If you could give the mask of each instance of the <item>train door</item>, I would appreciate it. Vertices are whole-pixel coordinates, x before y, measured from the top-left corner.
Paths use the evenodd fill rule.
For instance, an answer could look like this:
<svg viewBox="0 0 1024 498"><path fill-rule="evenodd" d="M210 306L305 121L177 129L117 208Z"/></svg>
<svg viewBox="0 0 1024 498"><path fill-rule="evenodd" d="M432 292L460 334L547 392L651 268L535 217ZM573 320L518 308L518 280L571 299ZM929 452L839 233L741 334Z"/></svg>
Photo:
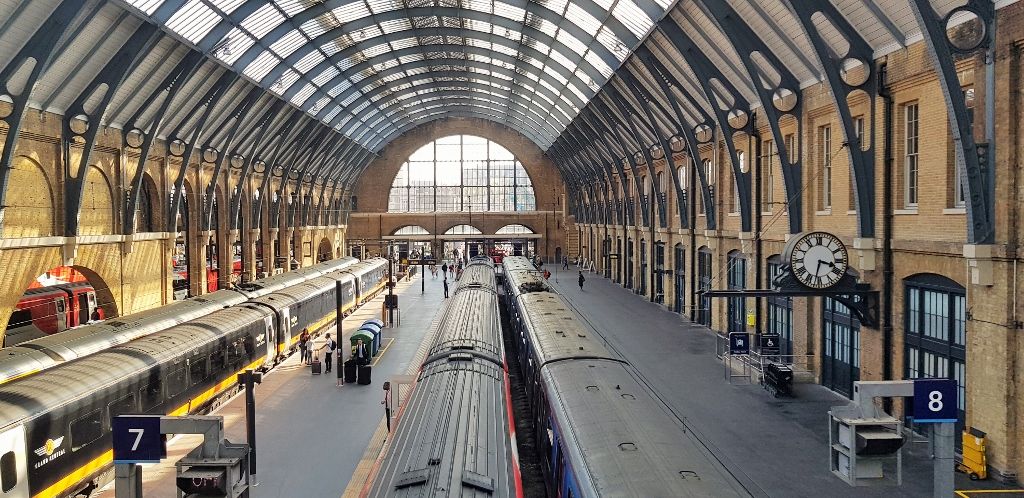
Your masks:
<svg viewBox="0 0 1024 498"><path fill-rule="evenodd" d="M67 302L65 297L57 297L55 300L56 314L55 312L56 324L56 332L62 332L68 328L67 317Z"/></svg>
<svg viewBox="0 0 1024 498"><path fill-rule="evenodd" d="M280 320L279 329L281 336L281 343L286 350L291 344L291 323L290 308L286 307L280 311Z"/></svg>
<svg viewBox="0 0 1024 498"><path fill-rule="evenodd" d="M88 316L87 320L91 319L94 311L98 308L97 300L95 292L91 291L87 293L88 303ZM105 316L100 318L106 318Z"/></svg>
<svg viewBox="0 0 1024 498"><path fill-rule="evenodd" d="M90 310L88 293L83 292L81 293L74 294L76 301L76 308L75 310L77 317L76 323L74 325L80 325L88 323L90 319Z"/></svg>
<svg viewBox="0 0 1024 498"><path fill-rule="evenodd" d="M23 425L19 425L14 428L6 431L0 435L0 498L29 498L29 490L25 427ZM44 454L49 449L49 445L43 448Z"/></svg>
<svg viewBox="0 0 1024 498"><path fill-rule="evenodd" d="M276 355L276 350L277 348L275 339L273 319L272 316L264 317L265 325L265 340L267 349L266 356L266 362L268 365L272 363Z"/></svg>

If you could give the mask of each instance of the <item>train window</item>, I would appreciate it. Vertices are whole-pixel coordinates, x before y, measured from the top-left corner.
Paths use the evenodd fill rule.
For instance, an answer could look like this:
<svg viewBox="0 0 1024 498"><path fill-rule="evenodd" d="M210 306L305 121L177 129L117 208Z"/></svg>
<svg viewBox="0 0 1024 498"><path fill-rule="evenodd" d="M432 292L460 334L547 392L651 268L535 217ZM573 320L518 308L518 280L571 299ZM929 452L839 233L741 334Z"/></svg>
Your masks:
<svg viewBox="0 0 1024 498"><path fill-rule="evenodd" d="M16 457L14 451L9 451L0 457L0 491L7 493L13 489L17 483L17 474Z"/></svg>
<svg viewBox="0 0 1024 498"><path fill-rule="evenodd" d="M190 378L192 385L197 385L206 379L208 374L206 358L202 357L195 357L190 360Z"/></svg>
<svg viewBox="0 0 1024 498"><path fill-rule="evenodd" d="M228 365L235 366L241 362L243 358L244 352L244 347L241 340L237 340L228 346Z"/></svg>
<svg viewBox="0 0 1024 498"><path fill-rule="evenodd" d="M32 322L32 318L31 311L27 309L16 309L9 318L8 323L8 328L18 327L28 325Z"/></svg>
<svg viewBox="0 0 1024 498"><path fill-rule="evenodd" d="M102 421L102 410L96 410L72 422L70 426L71 444L73 452L100 438L103 432Z"/></svg>
<svg viewBox="0 0 1024 498"><path fill-rule="evenodd" d="M226 365L225 352L221 350L219 350L211 354L210 358L211 372L219 372L223 371Z"/></svg>
<svg viewBox="0 0 1024 498"><path fill-rule="evenodd" d="M163 400L162 393L162 383L160 380L156 380L141 390L142 411L147 411L161 404Z"/></svg>
<svg viewBox="0 0 1024 498"><path fill-rule="evenodd" d="M175 369L167 375L165 381L167 385L167 396L172 397L176 396L186 390L189 385L187 379L186 374L187 370L182 366Z"/></svg>
<svg viewBox="0 0 1024 498"><path fill-rule="evenodd" d="M133 413L137 411L136 395L133 393L107 404L110 416L109 419L121 414L129 413Z"/></svg>

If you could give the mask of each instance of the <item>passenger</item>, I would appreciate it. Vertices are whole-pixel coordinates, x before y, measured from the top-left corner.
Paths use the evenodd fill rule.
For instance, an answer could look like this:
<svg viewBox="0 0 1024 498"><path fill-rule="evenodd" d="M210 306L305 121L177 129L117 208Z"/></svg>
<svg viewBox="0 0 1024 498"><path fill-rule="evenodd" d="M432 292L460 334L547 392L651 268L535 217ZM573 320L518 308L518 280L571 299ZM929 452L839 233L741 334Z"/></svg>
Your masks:
<svg viewBox="0 0 1024 498"><path fill-rule="evenodd" d="M320 349L326 349L325 360L325 366L324 370L326 374L332 371L332 365L333 355L336 349L337 345L335 341L331 337L330 332L325 335L326 340L325 345Z"/></svg>
<svg viewBox="0 0 1024 498"><path fill-rule="evenodd" d="M95 307L93 311L90 318L90 322L98 322L102 320L99 307Z"/></svg>
<svg viewBox="0 0 1024 498"><path fill-rule="evenodd" d="M446 277L443 282L444 298L448 298L449 296L449 287L447 277Z"/></svg>
<svg viewBox="0 0 1024 498"><path fill-rule="evenodd" d="M568 270L569 268L569 261L567 256L563 256L563 268L564 270Z"/></svg>
<svg viewBox="0 0 1024 498"><path fill-rule="evenodd" d="M446 277L449 269L448 265L446 262L442 264L441 271L445 276Z"/></svg>
<svg viewBox="0 0 1024 498"><path fill-rule="evenodd" d="M365 365L369 363L369 352L364 344L362 339L358 339L355 348L353 352L353 357L355 358L357 365Z"/></svg>
<svg viewBox="0 0 1024 498"><path fill-rule="evenodd" d="M583 275L582 270L579 271L578 280L578 284L582 292L585 280L585 279Z"/></svg>
<svg viewBox="0 0 1024 498"><path fill-rule="evenodd" d="M300 336L299 341L300 363L305 364L309 364L308 357L310 352L310 348L311 344L309 344L310 337L309 335L308 328L305 328Z"/></svg>

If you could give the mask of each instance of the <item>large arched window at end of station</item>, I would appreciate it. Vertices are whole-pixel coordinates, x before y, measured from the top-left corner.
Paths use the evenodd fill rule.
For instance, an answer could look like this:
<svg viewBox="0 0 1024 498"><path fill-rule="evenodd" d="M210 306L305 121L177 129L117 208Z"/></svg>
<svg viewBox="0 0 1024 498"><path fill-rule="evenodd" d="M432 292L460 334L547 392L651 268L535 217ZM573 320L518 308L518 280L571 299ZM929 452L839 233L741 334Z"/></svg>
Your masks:
<svg viewBox="0 0 1024 498"><path fill-rule="evenodd" d="M531 180L523 166L509 150L497 143L481 137L466 135L453 135L430 142L413 153L401 167L393 182L389 197L388 212L503 212L536 210L536 199Z"/></svg>
<svg viewBox="0 0 1024 498"><path fill-rule="evenodd" d="M430 235L429 231L422 227L417 225L411 225L396 229L392 235L403 236Z"/></svg>
<svg viewBox="0 0 1024 498"><path fill-rule="evenodd" d="M463 224L454 226L446 231L444 235L472 235L483 234L478 228L470 225Z"/></svg>
<svg viewBox="0 0 1024 498"><path fill-rule="evenodd" d="M533 230L526 226L519 224L510 224L502 227L498 229L495 233L499 235L510 234L530 234L535 233Z"/></svg>

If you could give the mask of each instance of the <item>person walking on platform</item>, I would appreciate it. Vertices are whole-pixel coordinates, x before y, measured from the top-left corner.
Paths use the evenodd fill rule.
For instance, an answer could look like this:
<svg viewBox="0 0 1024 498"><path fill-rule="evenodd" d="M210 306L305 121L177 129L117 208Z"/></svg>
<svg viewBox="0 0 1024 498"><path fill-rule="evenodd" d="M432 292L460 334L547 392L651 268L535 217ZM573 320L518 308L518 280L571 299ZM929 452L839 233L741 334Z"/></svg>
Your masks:
<svg viewBox="0 0 1024 498"><path fill-rule="evenodd" d="M449 287L447 277L443 280L443 282L444 298L448 298L449 296Z"/></svg>
<svg viewBox="0 0 1024 498"><path fill-rule="evenodd" d="M332 371L332 365L333 355L336 349L337 344L331 337L330 332L325 335L326 341L324 345L320 348L326 350L325 359L325 372L328 373Z"/></svg>
<svg viewBox="0 0 1024 498"><path fill-rule="evenodd" d="M582 270L579 271L578 280L578 284L582 292L585 280L585 279L583 275Z"/></svg>
<svg viewBox="0 0 1024 498"><path fill-rule="evenodd" d="M569 261L567 256L563 256L563 270L568 270L569 268Z"/></svg>
<svg viewBox="0 0 1024 498"><path fill-rule="evenodd" d="M309 342L310 338L308 328L305 328L299 338L300 364L308 364L309 362L308 356L309 356L311 345Z"/></svg>
<svg viewBox="0 0 1024 498"><path fill-rule="evenodd" d="M441 269L442 274L446 279L447 277L448 269L448 265L445 261L445 263L443 263Z"/></svg>

